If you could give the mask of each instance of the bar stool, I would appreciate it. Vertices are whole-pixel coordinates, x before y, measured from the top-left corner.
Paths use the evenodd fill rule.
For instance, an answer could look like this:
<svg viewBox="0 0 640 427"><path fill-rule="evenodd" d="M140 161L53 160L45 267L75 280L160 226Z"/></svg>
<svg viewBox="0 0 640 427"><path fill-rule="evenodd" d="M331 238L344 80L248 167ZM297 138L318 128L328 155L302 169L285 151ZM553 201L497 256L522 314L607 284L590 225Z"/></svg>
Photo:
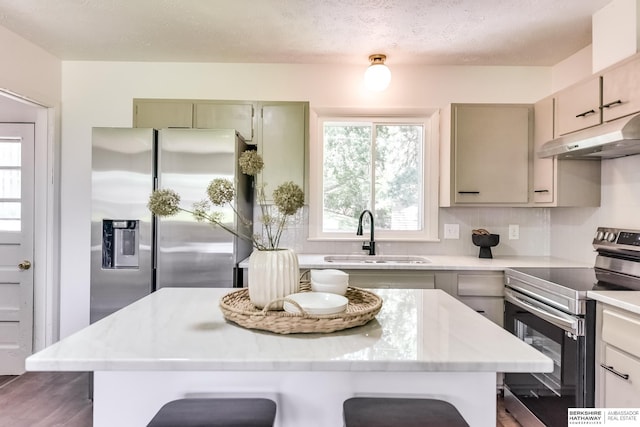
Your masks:
<svg viewBox="0 0 640 427"><path fill-rule="evenodd" d="M393 427L397 426L408 427L425 427L429 426L440 427L469 427L469 425L453 405L442 400L422 398L375 398L357 397L348 399L343 404L345 427Z"/></svg>
<svg viewBox="0 0 640 427"><path fill-rule="evenodd" d="M270 399L262 398L186 398L169 402L160 409L146 427L273 427L276 411L276 403Z"/></svg>

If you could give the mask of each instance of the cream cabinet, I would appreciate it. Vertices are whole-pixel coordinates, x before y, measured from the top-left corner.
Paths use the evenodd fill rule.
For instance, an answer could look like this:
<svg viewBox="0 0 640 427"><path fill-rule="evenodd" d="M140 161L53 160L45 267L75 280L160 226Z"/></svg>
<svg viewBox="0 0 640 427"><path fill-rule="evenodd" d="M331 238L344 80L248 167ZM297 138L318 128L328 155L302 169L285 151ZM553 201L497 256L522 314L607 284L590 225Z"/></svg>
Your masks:
<svg viewBox="0 0 640 427"><path fill-rule="evenodd" d="M134 99L133 106L133 127L140 128L153 128L157 129L168 128L191 128L193 120L193 102L186 100L165 100L143 99Z"/></svg>
<svg viewBox="0 0 640 427"><path fill-rule="evenodd" d="M161 99L134 99L134 127L143 127L160 129L165 128L234 129L240 133L246 142L251 143L255 134L256 120L254 112L256 102L246 101L204 100L206 101Z"/></svg>
<svg viewBox="0 0 640 427"><path fill-rule="evenodd" d="M593 76L587 80L569 87L559 92L555 96L555 120L556 124L555 135L556 137L601 124L601 103L600 90L601 80L600 76Z"/></svg>
<svg viewBox="0 0 640 427"><path fill-rule="evenodd" d="M601 180L601 173L600 160L559 160L555 158L539 158L536 154L545 143L553 139L554 115L554 97L548 97L534 104L534 141L532 199L534 205L541 206L577 207L600 206Z"/></svg>
<svg viewBox="0 0 640 427"><path fill-rule="evenodd" d="M456 271L438 271L436 274L436 280L435 287L443 290L456 298L498 325L503 326L504 306L504 273L501 271L491 271L487 272L479 271L466 271L462 272Z"/></svg>
<svg viewBox="0 0 640 427"><path fill-rule="evenodd" d="M349 285L364 288L385 288L408 289L433 289L435 286L435 277L434 272L419 270L346 270L342 269L349 274Z"/></svg>
<svg viewBox="0 0 640 427"><path fill-rule="evenodd" d="M299 185L305 191L305 195L308 199L308 190L306 186L305 173L308 161L307 157L309 134L308 114L309 108L307 102L260 102L258 105L260 117L258 131L258 151L262 155L265 165L260 180L265 186L265 195L269 200L274 189L284 182L291 181Z"/></svg>
<svg viewBox="0 0 640 427"><path fill-rule="evenodd" d="M194 104L194 115L193 128L209 129L224 128L234 129L239 132L246 142L251 142L254 137L254 129L256 120L254 110L255 110L254 103L249 101L199 101Z"/></svg>
<svg viewBox="0 0 640 427"><path fill-rule="evenodd" d="M603 121L606 122L614 120L618 118L640 112L640 78L640 57L634 57L634 59L606 71L602 74L602 107Z"/></svg>
<svg viewBox="0 0 640 427"><path fill-rule="evenodd" d="M533 129L533 106L517 104L453 104L442 116L443 122L441 164L441 206L464 205L525 205L529 200L529 163Z"/></svg>
<svg viewBox="0 0 640 427"><path fill-rule="evenodd" d="M640 315L598 302L597 307L596 350L596 385L595 406L611 408L640 408L640 342L637 338L640 334Z"/></svg>

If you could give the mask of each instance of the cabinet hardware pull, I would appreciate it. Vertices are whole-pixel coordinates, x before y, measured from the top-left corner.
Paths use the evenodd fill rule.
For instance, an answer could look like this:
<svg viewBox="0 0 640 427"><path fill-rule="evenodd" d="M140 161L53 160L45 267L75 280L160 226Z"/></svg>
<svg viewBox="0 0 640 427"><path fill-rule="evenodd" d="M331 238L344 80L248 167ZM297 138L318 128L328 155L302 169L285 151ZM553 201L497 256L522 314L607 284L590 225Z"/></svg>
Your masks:
<svg viewBox="0 0 640 427"><path fill-rule="evenodd" d="M458 191L458 194L480 194L480 192L478 191Z"/></svg>
<svg viewBox="0 0 640 427"><path fill-rule="evenodd" d="M600 364L601 367L614 374L626 380L630 379L629 378L629 374L624 374L619 372L615 370L613 366L609 366L604 364Z"/></svg>
<svg viewBox="0 0 640 427"><path fill-rule="evenodd" d="M608 108L612 107L616 105L624 103L619 98L618 100L611 102L607 104L605 104L600 107L601 109Z"/></svg>
<svg viewBox="0 0 640 427"><path fill-rule="evenodd" d="M477 313L484 314L485 312L485 310L476 310Z"/></svg>
<svg viewBox="0 0 640 427"><path fill-rule="evenodd" d="M588 115L593 114L597 113L596 112L595 110L591 109L591 110L584 112L575 116L576 118L585 117Z"/></svg>
<svg viewBox="0 0 640 427"><path fill-rule="evenodd" d="M534 193L547 193L550 191L548 190L544 189L546 190L534 190Z"/></svg>

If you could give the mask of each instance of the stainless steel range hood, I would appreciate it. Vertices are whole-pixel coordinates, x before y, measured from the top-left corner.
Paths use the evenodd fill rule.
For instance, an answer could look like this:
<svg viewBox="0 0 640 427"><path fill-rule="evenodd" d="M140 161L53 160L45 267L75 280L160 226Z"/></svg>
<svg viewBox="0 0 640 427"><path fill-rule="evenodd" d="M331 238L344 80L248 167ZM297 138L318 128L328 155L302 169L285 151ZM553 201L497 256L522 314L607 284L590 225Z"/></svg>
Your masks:
<svg viewBox="0 0 640 427"><path fill-rule="evenodd" d="M538 153L539 158L555 157L562 159L585 159L614 158L632 155L640 154L640 114L626 117L557 138L544 144Z"/></svg>

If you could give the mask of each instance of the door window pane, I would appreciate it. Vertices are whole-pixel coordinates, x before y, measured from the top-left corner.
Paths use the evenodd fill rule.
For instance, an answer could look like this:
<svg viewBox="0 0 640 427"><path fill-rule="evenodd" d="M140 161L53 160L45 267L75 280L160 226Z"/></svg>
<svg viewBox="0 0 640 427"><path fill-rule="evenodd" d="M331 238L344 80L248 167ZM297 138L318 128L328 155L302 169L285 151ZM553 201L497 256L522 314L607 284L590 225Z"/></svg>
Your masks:
<svg viewBox="0 0 640 427"><path fill-rule="evenodd" d="M0 140L0 167L17 167L21 166L21 146L20 142L9 142L5 140Z"/></svg>
<svg viewBox="0 0 640 427"><path fill-rule="evenodd" d="M18 169L0 169L0 199L19 199L21 196L21 171Z"/></svg>

